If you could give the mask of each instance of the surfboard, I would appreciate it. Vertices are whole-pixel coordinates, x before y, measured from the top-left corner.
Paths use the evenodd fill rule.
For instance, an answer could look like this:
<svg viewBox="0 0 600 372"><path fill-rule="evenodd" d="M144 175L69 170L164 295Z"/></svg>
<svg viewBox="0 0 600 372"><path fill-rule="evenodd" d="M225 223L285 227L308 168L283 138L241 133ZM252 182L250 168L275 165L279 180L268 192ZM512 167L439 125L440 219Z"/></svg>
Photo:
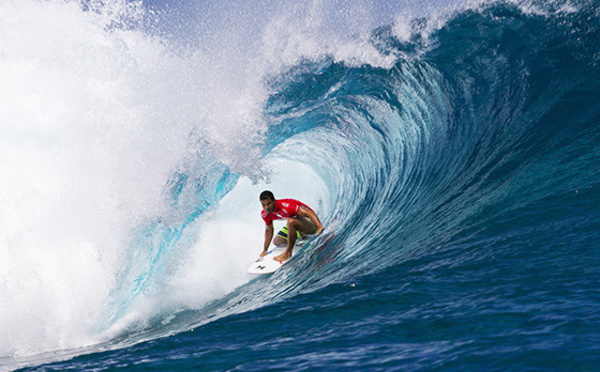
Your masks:
<svg viewBox="0 0 600 372"><path fill-rule="evenodd" d="M276 247L271 250L263 257L259 257L247 270L248 274L259 275L272 274L285 264L291 260L291 258L286 261L277 261L273 259L275 257L285 252L286 246L284 245L282 246ZM292 257L296 254L297 250L307 241L305 240L298 240L292 252Z"/></svg>

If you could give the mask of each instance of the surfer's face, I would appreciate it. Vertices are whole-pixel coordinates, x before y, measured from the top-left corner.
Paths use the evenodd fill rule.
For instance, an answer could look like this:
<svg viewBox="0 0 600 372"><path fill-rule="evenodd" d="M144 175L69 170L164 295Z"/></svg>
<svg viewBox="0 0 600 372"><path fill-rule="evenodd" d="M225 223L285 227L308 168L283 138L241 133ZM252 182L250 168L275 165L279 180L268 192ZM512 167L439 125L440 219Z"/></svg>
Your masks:
<svg viewBox="0 0 600 372"><path fill-rule="evenodd" d="M269 199L264 199L266 200L261 200L261 203L263 208L266 213L271 213L275 210L276 204L275 200Z"/></svg>

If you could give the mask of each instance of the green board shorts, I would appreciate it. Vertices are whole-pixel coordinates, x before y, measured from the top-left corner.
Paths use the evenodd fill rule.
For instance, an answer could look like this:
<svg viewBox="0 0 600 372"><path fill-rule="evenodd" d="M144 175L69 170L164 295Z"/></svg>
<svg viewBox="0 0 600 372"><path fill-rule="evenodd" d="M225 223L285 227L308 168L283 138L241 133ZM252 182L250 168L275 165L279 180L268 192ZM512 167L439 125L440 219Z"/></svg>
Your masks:
<svg viewBox="0 0 600 372"><path fill-rule="evenodd" d="M288 229L286 224L277 234L277 235L286 240L287 240L288 236ZM299 232L298 231L296 232L298 240L299 239L303 239L309 237L304 235L303 235Z"/></svg>

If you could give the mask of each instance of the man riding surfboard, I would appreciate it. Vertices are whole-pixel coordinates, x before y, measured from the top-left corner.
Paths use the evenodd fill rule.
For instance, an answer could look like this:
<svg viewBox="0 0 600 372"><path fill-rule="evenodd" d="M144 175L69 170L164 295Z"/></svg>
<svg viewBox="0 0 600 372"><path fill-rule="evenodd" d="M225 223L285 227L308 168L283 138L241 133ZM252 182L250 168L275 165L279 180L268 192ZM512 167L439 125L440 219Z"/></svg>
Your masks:
<svg viewBox="0 0 600 372"><path fill-rule="evenodd" d="M266 224L264 249L260 256L265 256L272 241L277 247L287 243L286 252L272 259L278 261L285 261L291 258L294 245L297 239L303 235L318 235L322 232L324 228L315 212L307 205L295 199L282 199L276 200L271 191L266 190L261 193L259 198L263 208L261 215ZM274 230L273 221L281 219L287 219L287 224L277 235L273 241Z"/></svg>

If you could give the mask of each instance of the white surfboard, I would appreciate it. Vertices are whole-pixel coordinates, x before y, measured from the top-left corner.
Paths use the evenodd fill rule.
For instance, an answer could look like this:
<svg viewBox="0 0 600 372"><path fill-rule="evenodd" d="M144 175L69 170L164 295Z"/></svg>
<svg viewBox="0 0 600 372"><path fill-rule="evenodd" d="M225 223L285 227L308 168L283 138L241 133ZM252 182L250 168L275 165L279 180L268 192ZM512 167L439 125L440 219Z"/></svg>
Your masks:
<svg viewBox="0 0 600 372"><path fill-rule="evenodd" d="M269 251L264 257L260 257L249 267L247 271L249 274L258 275L271 274L278 270L282 266L289 261L289 259L285 261L277 261L273 259L275 257L285 252L286 246L284 245L282 246L276 247ZM305 240L298 240L292 252L292 257L296 254L297 250L307 241Z"/></svg>

